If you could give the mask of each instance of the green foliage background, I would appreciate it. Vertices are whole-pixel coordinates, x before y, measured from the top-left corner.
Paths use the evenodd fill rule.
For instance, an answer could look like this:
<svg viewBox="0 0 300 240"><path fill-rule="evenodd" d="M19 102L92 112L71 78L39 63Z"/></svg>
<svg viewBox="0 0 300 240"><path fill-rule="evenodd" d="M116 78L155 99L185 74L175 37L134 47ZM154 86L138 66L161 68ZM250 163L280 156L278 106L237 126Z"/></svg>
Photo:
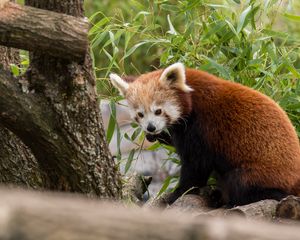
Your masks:
<svg viewBox="0 0 300 240"><path fill-rule="evenodd" d="M107 76L110 71L128 74L138 74L179 61L183 62L186 66L207 71L229 80L238 82L256 89L270 96L276 101L287 111L297 130L300 134L300 86L299 82L300 74L300 14L300 1L260 0L248 0L244 1L234 0L193 0L171 1L160 0L154 1L133 0L121 1L100 1L86 0L86 10L91 19L93 27L90 32L91 42L95 60L96 71L99 78L99 92L107 96L115 95L107 81ZM96 8L101 10L95 13Z"/></svg>
<svg viewBox="0 0 300 240"><path fill-rule="evenodd" d="M256 89L268 95L281 105L288 114L300 137L300 0L294 0L152 0L148 1L144 0L85 0L85 8L86 14L90 19L92 26L90 31L91 51L94 61L95 71L98 79L97 84L100 99L106 98L111 100L110 105L112 114L107 131L107 141L111 141L113 133L117 132L118 138L117 142L118 148L123 138L139 144L131 151L126 161L125 172L130 169L132 161L138 156L143 144L144 136L141 130L136 124L132 124L135 132L130 136L126 134L122 136L116 120L116 104L120 98L107 79L108 74L113 71L120 74L135 75L163 67L178 61L183 62L186 66L207 71L230 81L235 81ZM174 156L175 148L156 143L148 149L155 150L162 147L167 151L169 157L165 161L172 161L179 165L178 159ZM28 65L28 55L22 51L22 67L12 66L13 72L18 75L24 72ZM170 176L164 183L160 192L165 191L175 178ZM122 156L120 150L117 157L121 162ZM23 0L17 1L23 4Z"/></svg>
<svg viewBox="0 0 300 240"><path fill-rule="evenodd" d="M177 1L157 0L147 1L141 0L113 1L102 1L86 0L86 11L93 25L90 32L91 45L98 82L98 89L101 97L112 99L111 104L112 114L107 134L110 141L113 132L118 131L118 145L123 137L129 140L143 139L143 134L137 125L132 125L135 129L133 136L121 136L115 118L115 105L119 98L107 79L108 74L113 71L122 74L131 74L135 75L171 64L178 61L183 62L186 66L207 71L230 81L235 81L256 89L270 96L286 110L300 137L300 1L270 0L186 0ZM175 149L155 143L149 150L155 150L162 147L168 152L168 160L180 164L174 155ZM126 166L127 171L130 167L132 162L141 146L130 151ZM177 179L170 177L165 180L160 193L166 190L171 182ZM123 159L119 153L118 159Z"/></svg>

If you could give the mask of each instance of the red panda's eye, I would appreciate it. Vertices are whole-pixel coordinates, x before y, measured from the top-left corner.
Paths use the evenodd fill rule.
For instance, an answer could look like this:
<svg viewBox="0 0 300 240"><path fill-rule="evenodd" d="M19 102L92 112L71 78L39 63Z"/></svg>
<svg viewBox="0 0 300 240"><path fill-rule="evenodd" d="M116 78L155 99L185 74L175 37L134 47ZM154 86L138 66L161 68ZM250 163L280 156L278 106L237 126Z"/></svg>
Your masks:
<svg viewBox="0 0 300 240"><path fill-rule="evenodd" d="M159 115L163 112L162 111L161 109L157 109L155 112L155 115Z"/></svg>
<svg viewBox="0 0 300 240"><path fill-rule="evenodd" d="M140 118L143 118L144 116L144 114L140 112L137 113Z"/></svg>

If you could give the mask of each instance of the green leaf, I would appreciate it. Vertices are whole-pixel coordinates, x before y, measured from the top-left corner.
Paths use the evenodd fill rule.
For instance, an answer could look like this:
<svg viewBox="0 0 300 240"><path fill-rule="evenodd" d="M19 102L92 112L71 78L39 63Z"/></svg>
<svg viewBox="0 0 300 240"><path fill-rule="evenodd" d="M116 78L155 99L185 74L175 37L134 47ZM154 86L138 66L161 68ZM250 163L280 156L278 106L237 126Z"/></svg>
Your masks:
<svg viewBox="0 0 300 240"><path fill-rule="evenodd" d="M136 128L131 137L131 141L134 141L141 132L143 130L141 128L137 128L137 130Z"/></svg>
<svg viewBox="0 0 300 240"><path fill-rule="evenodd" d="M180 159L176 158L171 158L173 157L166 159L168 160L176 164L176 165L180 165L181 163Z"/></svg>
<svg viewBox="0 0 300 240"><path fill-rule="evenodd" d="M291 110L300 110L300 103L295 103L297 104L292 104L287 106L288 109Z"/></svg>
<svg viewBox="0 0 300 240"><path fill-rule="evenodd" d="M209 6L213 8L224 8L230 10L231 9L230 6L218 4L206 4L206 6Z"/></svg>
<svg viewBox="0 0 300 240"><path fill-rule="evenodd" d="M213 35L220 32L226 25L226 23L222 21L217 21L215 22L209 26L208 25L208 29L210 29L203 37L203 39L207 39Z"/></svg>
<svg viewBox="0 0 300 240"><path fill-rule="evenodd" d="M240 16L239 21L237 27L237 33L240 33L241 31L247 24L249 13L251 12L252 6L247 7L245 10L244 10Z"/></svg>
<svg viewBox="0 0 300 240"><path fill-rule="evenodd" d="M147 150L152 151L156 150L161 147L161 145L158 141L156 142L149 147L148 146Z"/></svg>
<svg viewBox="0 0 300 240"><path fill-rule="evenodd" d="M227 70L221 65L217 63L217 62L210 58L205 56L201 56L204 58L209 62L211 66L217 70L221 75L223 77L228 80L230 80L230 76Z"/></svg>
<svg viewBox="0 0 300 240"><path fill-rule="evenodd" d="M132 128L136 128L140 126L137 124L138 123L133 122L130 124Z"/></svg>
<svg viewBox="0 0 300 240"><path fill-rule="evenodd" d="M163 144L160 145L164 146L162 147L173 153L177 152L176 151L175 147L169 145Z"/></svg>
<svg viewBox="0 0 300 240"><path fill-rule="evenodd" d="M10 67L12 72L15 77L16 77L20 75L19 67L17 65L13 64L11 64Z"/></svg>
<svg viewBox="0 0 300 240"><path fill-rule="evenodd" d="M168 176L164 181L162 186L160 190L157 195L158 198L162 193L166 191L167 187L168 188L173 177L172 176Z"/></svg>
<svg viewBox="0 0 300 240"><path fill-rule="evenodd" d="M91 46L93 48L99 46L100 46L101 43L107 35L107 32L101 32L97 34L92 41Z"/></svg>
<svg viewBox="0 0 300 240"><path fill-rule="evenodd" d="M135 7L140 10L143 9L144 9L145 6L138 1L134 0L130 0L130 5L134 6Z"/></svg>
<svg viewBox="0 0 300 240"><path fill-rule="evenodd" d="M282 38L288 38L289 36L289 34L284 32L276 31L275 31L271 29L263 29L262 32L263 33L267 35L270 35L265 37L263 39L259 38L256 40L263 40L263 42L266 38L267 37L267 38L271 36L273 37Z"/></svg>
<svg viewBox="0 0 300 240"><path fill-rule="evenodd" d="M255 16L256 13L259 9L259 7L257 6L253 8L252 7L251 14L249 14L249 17L251 17L251 24L253 29L256 29L255 19L256 21Z"/></svg>
<svg viewBox="0 0 300 240"><path fill-rule="evenodd" d="M213 186L212 185L214 186L217 185L217 181L216 178L212 177L209 177L208 182L207 180L207 185L209 186Z"/></svg>
<svg viewBox="0 0 300 240"><path fill-rule="evenodd" d="M138 143L139 141L140 143L144 141L145 139L145 133L146 132L142 131L138 139Z"/></svg>
<svg viewBox="0 0 300 240"><path fill-rule="evenodd" d="M136 21L140 16L144 16L144 17L148 15L151 15L151 13L147 11L142 11L138 12L138 14L134 17L134 21Z"/></svg>
<svg viewBox="0 0 300 240"><path fill-rule="evenodd" d="M125 139L128 139L126 140L131 141L131 139L127 133L124 134Z"/></svg>
<svg viewBox="0 0 300 240"><path fill-rule="evenodd" d="M135 149L132 149L129 154L125 167L125 174L127 173L131 166L133 159L134 159Z"/></svg>
<svg viewBox="0 0 300 240"><path fill-rule="evenodd" d="M170 31L166 32L172 35L177 35L177 33L170 19L170 15L168 13L167 18L167 19L169 26L169 30Z"/></svg>
<svg viewBox="0 0 300 240"><path fill-rule="evenodd" d="M136 44L130 49L129 50L123 57L122 60L127 58L128 57L138 48L147 43L148 42L141 42Z"/></svg>
<svg viewBox="0 0 300 240"><path fill-rule="evenodd" d="M117 124L116 119L116 106L114 101L110 101L110 107L111 113L108 125L107 131L107 135L106 137L108 144L110 143L113 136L114 132L115 129Z"/></svg>
<svg viewBox="0 0 300 240"><path fill-rule="evenodd" d="M102 19L93 26L89 31L89 35L91 35L100 30L101 30L100 27L101 27L110 21L110 19L106 17L105 17Z"/></svg>
<svg viewBox="0 0 300 240"><path fill-rule="evenodd" d="M173 12L177 12L178 11L178 7L175 5L166 4L162 4L161 6L160 4L160 8L167 11Z"/></svg>
<svg viewBox="0 0 300 240"><path fill-rule="evenodd" d="M227 20L225 20L225 21L232 32L233 33L235 34L238 39L239 39L239 36L231 22L230 22Z"/></svg>
<svg viewBox="0 0 300 240"><path fill-rule="evenodd" d="M300 73L295 69L293 65L289 64L288 63L287 68L296 78L300 79Z"/></svg>
<svg viewBox="0 0 300 240"><path fill-rule="evenodd" d="M285 17L291 20L295 21L300 22L300 15L294 15L286 13L285 12L284 17Z"/></svg>
<svg viewBox="0 0 300 240"><path fill-rule="evenodd" d="M121 147L121 135L120 126L119 128L118 124L116 124L117 134L117 158L120 162L122 156Z"/></svg>

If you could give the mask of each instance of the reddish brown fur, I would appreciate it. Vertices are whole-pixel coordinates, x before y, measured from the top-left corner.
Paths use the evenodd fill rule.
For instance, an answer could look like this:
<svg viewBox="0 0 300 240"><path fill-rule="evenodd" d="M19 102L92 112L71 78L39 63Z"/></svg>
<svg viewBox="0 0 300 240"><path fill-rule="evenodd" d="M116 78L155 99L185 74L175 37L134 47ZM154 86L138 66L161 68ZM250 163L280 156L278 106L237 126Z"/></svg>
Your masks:
<svg viewBox="0 0 300 240"><path fill-rule="evenodd" d="M273 100L259 92L239 84L221 79L202 71L186 69L187 84L196 91L191 92L193 109L197 109L207 121L209 125L205 126L209 129L208 142L219 152L228 158L235 167L251 170L246 172L242 179L252 185L257 185L269 188L277 188L285 190L292 194L300 194L298 187L298 183L300 179L300 149L298 137L287 115Z"/></svg>
<svg viewBox="0 0 300 240"><path fill-rule="evenodd" d="M131 84L133 87L126 93L126 97L129 101L133 99L138 104L148 105L155 99L156 101L165 100L172 101L180 106L182 115L188 115L192 110L196 113L198 117L201 116L201 122L205 123L206 134L205 138L210 148L213 149L229 161L233 168L247 170L242 176L242 181L248 185L259 186L272 189L279 189L290 194L300 195L300 147L297 135L286 113L270 98L254 90L239 84L224 80L205 72L191 69L186 69L186 77L187 85L191 87L194 91L187 93L177 89L166 86L159 82L159 78L163 70L159 70L142 75L135 81Z"/></svg>

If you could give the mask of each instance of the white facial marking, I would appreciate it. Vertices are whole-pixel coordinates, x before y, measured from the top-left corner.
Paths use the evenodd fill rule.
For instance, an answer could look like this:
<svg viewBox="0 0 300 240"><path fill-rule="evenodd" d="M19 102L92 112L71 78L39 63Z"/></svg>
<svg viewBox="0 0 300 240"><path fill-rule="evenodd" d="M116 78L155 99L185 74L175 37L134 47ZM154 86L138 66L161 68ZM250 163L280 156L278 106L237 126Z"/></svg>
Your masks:
<svg viewBox="0 0 300 240"><path fill-rule="evenodd" d="M173 123L177 121L180 117L181 113L180 108L175 104L170 103L172 102L166 102L165 104L164 102L163 108L166 114L170 117L171 121L171 123Z"/></svg>
<svg viewBox="0 0 300 240"><path fill-rule="evenodd" d="M137 117L139 124L145 132L152 134L159 134L165 128L170 124L172 124L176 122L180 117L181 113L180 108L175 104L171 102L167 102L161 105L153 104L150 107L150 111L146 111L143 107L139 107L138 109L134 109L133 107L129 105L129 111L132 119L136 119ZM151 132L147 130L148 127L150 123L155 127L155 130ZM156 109L157 110L160 109L161 113L159 114L155 114ZM143 113L143 117L139 117L139 113ZM170 118L171 122L167 122ZM165 116L167 115L168 117Z"/></svg>
<svg viewBox="0 0 300 240"><path fill-rule="evenodd" d="M142 107L135 109L131 106L129 104L129 109L130 115L132 119L136 119L137 117L139 124L145 132L152 134L158 134L165 128L167 124L167 120L163 114L164 108L163 110L163 106L159 106L153 103L150 107L150 111L144 111L146 110ZM149 132L147 129L150 122L155 128L154 132ZM157 109L161 109L161 114L157 115L156 116L155 112ZM143 117L139 117L138 113L142 113Z"/></svg>
<svg viewBox="0 0 300 240"><path fill-rule="evenodd" d="M141 125L144 130L145 131L151 134L157 134L161 132L166 125L166 120L163 116L162 113L158 115L154 114L157 109L161 109L161 107L154 103L152 103L150 107L150 112L145 113L145 116L142 122L141 121ZM149 124L153 125L155 127L155 131L151 132L148 131L147 128Z"/></svg>

